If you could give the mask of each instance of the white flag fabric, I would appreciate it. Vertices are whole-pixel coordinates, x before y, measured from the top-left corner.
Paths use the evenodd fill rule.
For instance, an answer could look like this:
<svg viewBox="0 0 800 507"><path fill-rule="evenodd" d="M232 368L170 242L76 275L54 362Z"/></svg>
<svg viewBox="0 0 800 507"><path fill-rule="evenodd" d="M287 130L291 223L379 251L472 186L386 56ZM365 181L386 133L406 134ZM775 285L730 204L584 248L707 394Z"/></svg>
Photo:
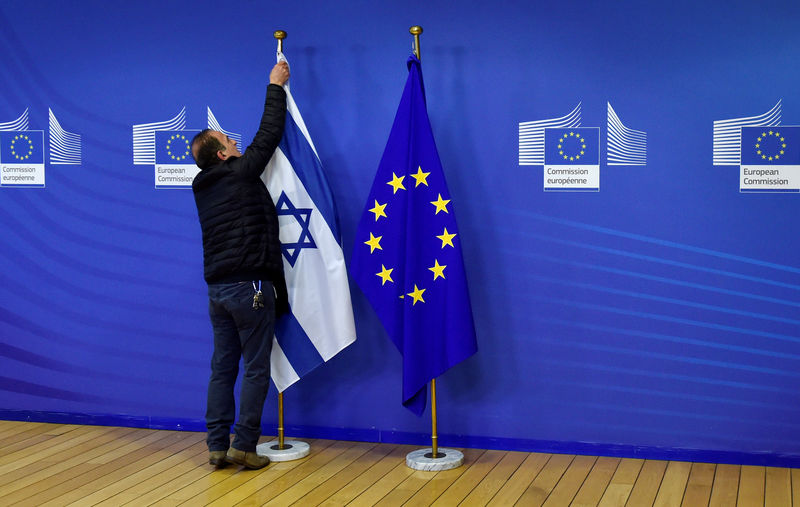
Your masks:
<svg viewBox="0 0 800 507"><path fill-rule="evenodd" d="M284 86L287 96L287 114L283 137L262 177L275 203L280 224L280 236L291 314L284 316L277 322L271 357L271 377L280 393L307 373L355 341L356 336L346 268L334 201L317 153L291 93L288 82ZM279 51L278 61L287 60Z"/></svg>

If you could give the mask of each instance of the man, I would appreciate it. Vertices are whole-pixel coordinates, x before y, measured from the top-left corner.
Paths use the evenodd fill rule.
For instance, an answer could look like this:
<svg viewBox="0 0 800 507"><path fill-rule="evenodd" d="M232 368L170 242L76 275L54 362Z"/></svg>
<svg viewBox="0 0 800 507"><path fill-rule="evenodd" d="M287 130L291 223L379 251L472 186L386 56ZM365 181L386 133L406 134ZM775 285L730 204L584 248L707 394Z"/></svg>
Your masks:
<svg viewBox="0 0 800 507"><path fill-rule="evenodd" d="M214 351L212 355L206 417L209 463L219 468L230 462L253 469L265 467L270 459L255 452L261 432L261 415L270 380L270 356L276 315L288 309L276 208L260 176L282 138L286 111L286 95L282 87L289 77L289 69L284 61L272 68L259 130L244 154L240 153L235 141L221 132L206 129L192 140L192 154L201 171L195 178L192 185L202 231L204 258L204 277L208 284L209 312L214 334ZM235 417L234 385L237 377L240 357L244 366L238 419L234 429L234 441L230 443L230 429Z"/></svg>

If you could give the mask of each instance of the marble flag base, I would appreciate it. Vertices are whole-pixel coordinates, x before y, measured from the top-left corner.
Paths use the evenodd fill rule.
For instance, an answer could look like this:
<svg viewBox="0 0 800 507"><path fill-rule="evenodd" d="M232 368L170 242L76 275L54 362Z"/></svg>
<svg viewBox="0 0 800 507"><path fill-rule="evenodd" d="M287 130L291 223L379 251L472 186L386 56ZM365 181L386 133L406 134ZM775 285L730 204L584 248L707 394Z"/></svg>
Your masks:
<svg viewBox="0 0 800 507"><path fill-rule="evenodd" d="M278 439L268 442L257 445L256 452L260 455L264 455L270 458L272 462L290 461L300 459L306 456L310 453L310 447L308 443L294 440L284 440L284 449L279 449Z"/></svg>
<svg viewBox="0 0 800 507"><path fill-rule="evenodd" d="M430 457L432 453L432 448L426 448L413 451L406 456L406 465L412 469L426 471L441 471L456 468L462 465L464 460L463 453L454 449L444 448L439 448L438 453L440 457L434 458Z"/></svg>

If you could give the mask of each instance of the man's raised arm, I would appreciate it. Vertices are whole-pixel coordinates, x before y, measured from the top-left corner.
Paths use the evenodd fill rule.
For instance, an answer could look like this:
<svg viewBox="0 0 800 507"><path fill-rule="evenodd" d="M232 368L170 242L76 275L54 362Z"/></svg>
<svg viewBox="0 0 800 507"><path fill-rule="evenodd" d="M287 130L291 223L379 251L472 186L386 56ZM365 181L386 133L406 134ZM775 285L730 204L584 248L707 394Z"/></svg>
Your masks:
<svg viewBox="0 0 800 507"><path fill-rule="evenodd" d="M283 134L286 110L286 94L282 87L288 81L290 73L287 62L278 62L270 72L270 82L267 91L264 109L259 128L252 142L247 148L241 158L242 170L257 176L261 174L280 142Z"/></svg>

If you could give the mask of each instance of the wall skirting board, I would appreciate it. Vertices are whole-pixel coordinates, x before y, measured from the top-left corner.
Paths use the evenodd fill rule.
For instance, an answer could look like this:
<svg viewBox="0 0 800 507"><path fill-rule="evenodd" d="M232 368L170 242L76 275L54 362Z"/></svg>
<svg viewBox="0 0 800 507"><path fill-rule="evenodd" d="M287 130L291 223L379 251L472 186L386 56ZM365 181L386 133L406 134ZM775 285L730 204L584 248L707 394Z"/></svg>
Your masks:
<svg viewBox="0 0 800 507"><path fill-rule="evenodd" d="M800 467L800 455L783 454L768 452L744 452L723 450L624 445L590 442L574 442L448 434L439 434L439 444L451 447L460 447L546 453L571 454L647 459L779 467ZM135 416L116 414L96 414L11 410L0 409L0 420L7 420L52 423L131 427L164 430L195 431L205 431L204 420ZM286 435L296 439L315 438L397 444L430 445L430 438L428 434L368 428L346 428L286 425ZM262 433L266 435L276 434L276 427L272 425L262 425Z"/></svg>

